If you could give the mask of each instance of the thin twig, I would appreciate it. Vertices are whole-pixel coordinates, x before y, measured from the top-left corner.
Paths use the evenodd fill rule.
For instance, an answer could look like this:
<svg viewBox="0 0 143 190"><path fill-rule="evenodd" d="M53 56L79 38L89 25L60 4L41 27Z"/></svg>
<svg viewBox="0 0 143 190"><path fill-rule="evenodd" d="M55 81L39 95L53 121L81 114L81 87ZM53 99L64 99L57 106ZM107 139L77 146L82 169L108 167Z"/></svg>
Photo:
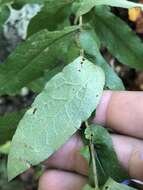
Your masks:
<svg viewBox="0 0 143 190"><path fill-rule="evenodd" d="M93 138L91 133L91 135L89 145L91 153L91 157L93 166L93 170L94 180L95 186L95 190L99 189L99 187L97 175L97 170L95 156L96 154L93 142ZM86 128L89 128L90 127L88 123L88 121L85 122Z"/></svg>
<svg viewBox="0 0 143 190"><path fill-rule="evenodd" d="M83 30L83 17L81 16L80 15L79 20L80 32L84 31ZM81 49L80 52L80 56L84 57L84 49Z"/></svg>
<svg viewBox="0 0 143 190"><path fill-rule="evenodd" d="M82 30L83 24L83 17L81 15L79 18L79 25L81 30Z"/></svg>
<svg viewBox="0 0 143 190"><path fill-rule="evenodd" d="M97 171L96 163L95 158L95 153L94 144L92 142L92 138L90 141L90 147L92 160L93 166L94 182L95 184L95 190L97 190L99 186L98 185Z"/></svg>

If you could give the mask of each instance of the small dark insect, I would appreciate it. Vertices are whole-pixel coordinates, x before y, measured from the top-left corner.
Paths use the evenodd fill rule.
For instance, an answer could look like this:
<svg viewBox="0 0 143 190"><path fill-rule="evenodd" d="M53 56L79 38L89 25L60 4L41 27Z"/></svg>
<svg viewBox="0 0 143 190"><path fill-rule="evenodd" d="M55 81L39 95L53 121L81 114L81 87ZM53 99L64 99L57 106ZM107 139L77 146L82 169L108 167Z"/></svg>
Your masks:
<svg viewBox="0 0 143 190"><path fill-rule="evenodd" d="M84 56L81 61L81 63L82 65L85 60Z"/></svg>
<svg viewBox="0 0 143 190"><path fill-rule="evenodd" d="M36 113L37 109L38 108L34 108L33 113L34 115Z"/></svg>

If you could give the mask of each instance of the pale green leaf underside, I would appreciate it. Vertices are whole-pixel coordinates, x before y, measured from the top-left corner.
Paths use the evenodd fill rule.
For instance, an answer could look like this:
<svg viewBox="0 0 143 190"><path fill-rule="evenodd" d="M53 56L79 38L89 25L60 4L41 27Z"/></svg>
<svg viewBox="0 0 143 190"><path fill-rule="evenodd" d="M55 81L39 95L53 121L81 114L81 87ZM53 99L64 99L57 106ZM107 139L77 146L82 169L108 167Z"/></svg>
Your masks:
<svg viewBox="0 0 143 190"><path fill-rule="evenodd" d="M126 185L120 184L113 180L114 179L109 178L109 179L106 183L102 189L103 190L137 190L134 188L130 187Z"/></svg>
<svg viewBox="0 0 143 190"><path fill-rule="evenodd" d="M87 185L81 190L95 190L95 188L90 187L92 186Z"/></svg>
<svg viewBox="0 0 143 190"><path fill-rule="evenodd" d="M21 121L15 134L12 143L12 147L9 155L8 164L8 175L10 180L26 170L32 165L36 165L46 159L56 150L63 144L67 141L70 136L81 126L81 123L89 118L91 114L95 109L101 97L105 81L105 77L103 72L101 68L93 64L87 60L83 60L81 56L74 61L70 64L64 68L62 72L58 74L48 82L45 88L39 96L37 97L32 106L27 112Z"/></svg>
<svg viewBox="0 0 143 190"><path fill-rule="evenodd" d="M80 16L89 12L93 7L101 5L106 5L115 7L128 8L139 7L143 9L143 5L139 3L135 3L130 1L124 0L82 0L81 4L80 5L79 9L77 13L77 16Z"/></svg>

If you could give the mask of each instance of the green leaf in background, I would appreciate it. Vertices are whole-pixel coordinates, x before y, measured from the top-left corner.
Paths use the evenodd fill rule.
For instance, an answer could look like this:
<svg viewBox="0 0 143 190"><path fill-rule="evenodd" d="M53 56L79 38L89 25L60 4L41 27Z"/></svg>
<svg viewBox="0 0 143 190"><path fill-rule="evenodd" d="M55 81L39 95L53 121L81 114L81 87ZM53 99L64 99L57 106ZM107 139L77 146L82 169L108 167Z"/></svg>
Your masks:
<svg viewBox="0 0 143 190"><path fill-rule="evenodd" d="M134 3L130 1L124 0L119 0L121 1L117 0L82 0L78 11L77 14L77 16L80 16L89 12L93 7L102 5L106 5L116 7L125 8L129 9L127 8L139 7L143 9L143 5L140 3ZM103 14L104 16L104 13Z"/></svg>
<svg viewBox="0 0 143 190"><path fill-rule="evenodd" d="M104 184L110 176L111 177L117 181L120 182L128 177L126 174L126 172L121 168L115 152L113 146L110 134L108 133L106 129L98 125L94 125L94 124L87 128L86 127L85 134L85 135L87 139L90 138L90 137L92 133L93 138L93 142L95 145L95 150L96 154L95 156L96 160L98 177L99 183L100 185L104 185Z"/></svg>
<svg viewBox="0 0 143 190"><path fill-rule="evenodd" d="M4 159L0 159L0 189L3 190L25 190L24 184L20 181L19 180L15 180L11 182L8 183L7 178L7 173L6 160Z"/></svg>
<svg viewBox="0 0 143 190"><path fill-rule="evenodd" d="M48 57L49 62L51 62L55 65L54 61L59 59L59 64L55 67L52 69L51 69L44 71L44 76L41 77L33 81L29 84L27 86L28 88L37 93L41 92L45 86L46 83L55 75L62 70L65 65L70 62L74 59L79 56L80 49L79 48L75 42L75 38L74 34L67 35L69 36L64 37L64 41L63 39L59 40L54 44L52 49ZM60 49L60 54L59 52Z"/></svg>
<svg viewBox="0 0 143 190"><path fill-rule="evenodd" d="M34 81L28 85L28 88L35 92L39 92L38 93L42 91L44 88L47 82L55 75L63 69L63 65L59 65L61 66L58 66L53 69L46 72L45 72L44 76Z"/></svg>
<svg viewBox="0 0 143 190"><path fill-rule="evenodd" d="M68 19L70 15L71 10L70 12L71 5L73 1L74 0L67 0L69 1L61 0L56 1L50 0L52 1L47 1L44 5L42 9L31 21L29 26L28 35L30 35L42 29L44 29L46 28L51 31L54 30L56 30L62 27L65 20L67 20L67 25L67 26L71 24L69 23L68 22Z"/></svg>
<svg viewBox="0 0 143 190"><path fill-rule="evenodd" d="M46 159L63 144L67 141L70 136L80 127L82 122L88 119L92 113L96 108L102 95L105 79L104 73L100 67L96 66L92 63L82 57L79 57L70 64L65 67L62 72L58 74L49 81L44 89L41 94L37 97L32 105L31 109L29 109L21 121L13 138L12 143L11 149L8 160L8 172L9 180L15 177L26 170L32 165L36 165L45 160Z"/></svg>
<svg viewBox="0 0 143 190"><path fill-rule="evenodd" d="M89 146L87 145L85 146L84 147L80 149L80 153L88 162L89 164L90 160L90 155Z"/></svg>
<svg viewBox="0 0 143 190"><path fill-rule="evenodd" d="M13 136L16 130L17 126L19 122L22 118L26 110L22 110L22 111L15 112L6 114L7 115L1 116L0 117L0 145L1 145L12 139Z"/></svg>
<svg viewBox="0 0 143 190"><path fill-rule="evenodd" d="M114 71L108 64L102 55L101 56L100 49L100 41L95 32L91 30L83 30L80 34L80 43L82 47L88 55L94 56L95 63L100 66L101 66L105 73L105 75L106 81L105 79L105 84L108 89L115 90L124 90L124 86L122 81Z"/></svg>
<svg viewBox="0 0 143 190"><path fill-rule="evenodd" d="M4 143L6 144L0 145L0 154L8 154L10 149L11 143L9 140L8 142Z"/></svg>
<svg viewBox="0 0 143 190"><path fill-rule="evenodd" d="M0 65L0 94L14 94L18 92L23 86L25 86L34 80L35 80L43 75L44 70L53 68L57 65L61 63L62 63L62 59L65 55L67 52L66 46L63 46L63 49L58 49L60 48L59 44L62 40L63 41L63 45L66 37L68 36L68 38L72 38L72 34L76 32L79 28L78 26L74 26L72 27L68 27L61 31L48 32L47 30L43 30L35 34L28 39L16 48L16 49L8 58L5 63L5 64Z"/></svg>
<svg viewBox="0 0 143 190"><path fill-rule="evenodd" d="M143 44L139 38L137 36L130 28L126 23L116 16L110 12L110 11L103 7L100 7L96 8L93 14L93 23L95 30L99 37L101 41L108 49L120 62L129 66L133 68L139 69L143 69Z"/></svg>
<svg viewBox="0 0 143 190"><path fill-rule="evenodd" d="M0 0L0 8L1 10L1 6L2 6L6 4L12 3L14 0Z"/></svg>
<svg viewBox="0 0 143 190"><path fill-rule="evenodd" d="M11 1L16 5L18 5L22 6L26 4L37 4L35 3L39 4L43 4L47 1L51 1L49 0L15 0ZM52 1L54 0L50 0Z"/></svg>
<svg viewBox="0 0 143 190"><path fill-rule="evenodd" d="M102 189L103 190L137 190L137 189L130 187L126 185L120 184L114 181L113 179L109 178L108 180Z"/></svg>
<svg viewBox="0 0 143 190"><path fill-rule="evenodd" d="M5 22L8 18L10 12L9 11L8 7L7 6L4 6L0 7L0 32L4 31L3 30L3 26ZM1 46L1 45L0 44L0 46Z"/></svg>

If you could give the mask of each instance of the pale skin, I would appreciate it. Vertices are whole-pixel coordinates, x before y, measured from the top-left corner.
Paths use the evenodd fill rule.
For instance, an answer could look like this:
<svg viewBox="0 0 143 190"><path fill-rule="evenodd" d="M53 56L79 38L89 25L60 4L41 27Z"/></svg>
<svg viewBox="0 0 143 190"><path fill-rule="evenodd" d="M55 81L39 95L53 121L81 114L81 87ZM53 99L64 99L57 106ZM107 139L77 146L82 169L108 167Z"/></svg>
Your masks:
<svg viewBox="0 0 143 190"><path fill-rule="evenodd" d="M113 143L119 160L121 164L127 171L131 177L139 180L143 180L143 92L131 92L127 91L123 92L119 92L105 91L97 109L96 117L94 118L93 122L107 126L111 128L117 132L117 134L112 136ZM83 144L80 137L78 132L71 137L67 143L66 143L44 163L47 167L46 171L40 179L39 184L38 190L81 190L87 182L87 175L88 167L87 163L84 159L80 154L79 151Z"/></svg>

